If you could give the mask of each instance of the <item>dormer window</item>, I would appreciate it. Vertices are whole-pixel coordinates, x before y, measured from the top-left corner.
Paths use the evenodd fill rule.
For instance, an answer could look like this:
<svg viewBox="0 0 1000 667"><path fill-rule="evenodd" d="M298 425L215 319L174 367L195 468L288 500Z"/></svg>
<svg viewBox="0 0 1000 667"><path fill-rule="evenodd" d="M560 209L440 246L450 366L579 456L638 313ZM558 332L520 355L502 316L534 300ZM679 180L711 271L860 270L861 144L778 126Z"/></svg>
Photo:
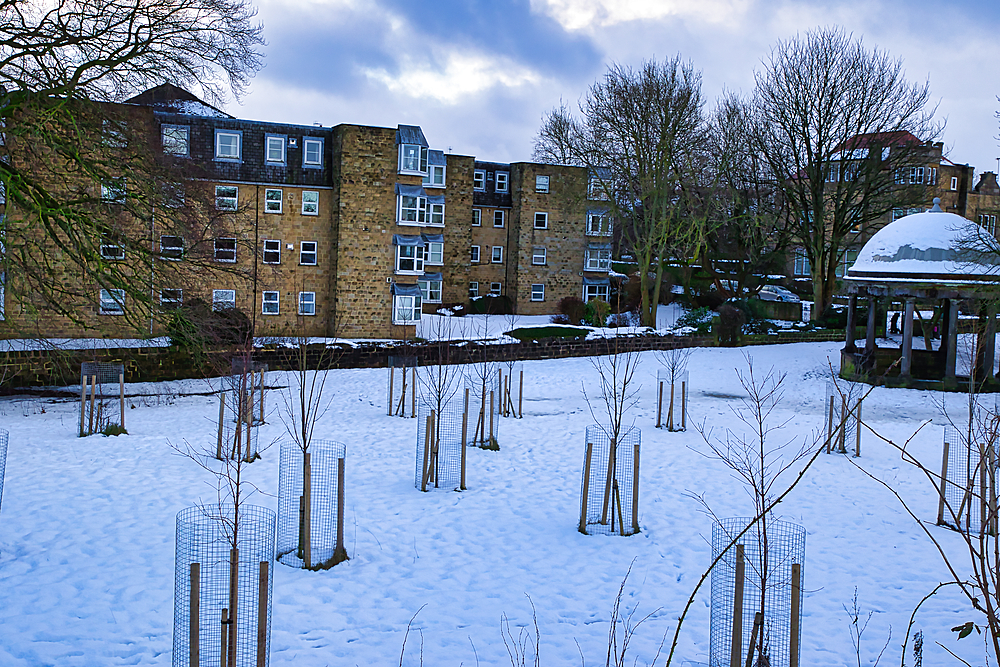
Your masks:
<svg viewBox="0 0 1000 667"><path fill-rule="evenodd" d="M265 154L266 162L270 164L284 164L286 160L285 155L285 137L278 135L266 135L266 150Z"/></svg>
<svg viewBox="0 0 1000 667"><path fill-rule="evenodd" d="M486 173L484 170L475 170L474 173L473 184L474 190L481 191L485 191Z"/></svg>
<svg viewBox="0 0 1000 667"><path fill-rule="evenodd" d="M415 144L401 144L399 156L399 171L403 173L413 173L426 174L428 163L428 148Z"/></svg>
<svg viewBox="0 0 1000 667"><path fill-rule="evenodd" d="M497 171L496 174L495 184L495 188L496 192L508 192L508 186L509 176L508 172Z"/></svg>
<svg viewBox="0 0 1000 667"><path fill-rule="evenodd" d="M215 158L221 160L241 160L241 155L242 132L238 131L230 131L216 130L215 139Z"/></svg>

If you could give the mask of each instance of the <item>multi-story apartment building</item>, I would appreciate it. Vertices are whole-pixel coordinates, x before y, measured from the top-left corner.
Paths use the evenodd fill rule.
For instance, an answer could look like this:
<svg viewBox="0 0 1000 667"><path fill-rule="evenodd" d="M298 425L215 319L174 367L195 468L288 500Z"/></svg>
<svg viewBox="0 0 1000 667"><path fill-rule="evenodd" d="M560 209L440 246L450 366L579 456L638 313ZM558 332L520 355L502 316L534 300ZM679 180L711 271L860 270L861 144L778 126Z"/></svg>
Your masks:
<svg viewBox="0 0 1000 667"><path fill-rule="evenodd" d="M235 308L254 315L258 334L395 338L412 337L422 313L487 294L506 296L513 311L524 314L555 313L557 301L566 296L608 299L611 221L600 201L588 200L588 172L583 168L526 163L498 164L432 150L420 127L405 125L389 128L352 125L308 126L237 119L208 105L183 90L167 85L147 91L123 105L136 111L132 122L148 124L153 148L180 165L186 176L214 195L214 217L226 224L208 222L207 261L232 271L198 273L184 286L150 278L162 308L172 308L198 298L218 309ZM35 323L37 335L88 335L115 330L115 316L130 306L120 295L94 287L94 317L85 322ZM157 262L185 262L192 241L137 220L132 233L148 236ZM17 336L24 319L8 309L0 335Z"/></svg>

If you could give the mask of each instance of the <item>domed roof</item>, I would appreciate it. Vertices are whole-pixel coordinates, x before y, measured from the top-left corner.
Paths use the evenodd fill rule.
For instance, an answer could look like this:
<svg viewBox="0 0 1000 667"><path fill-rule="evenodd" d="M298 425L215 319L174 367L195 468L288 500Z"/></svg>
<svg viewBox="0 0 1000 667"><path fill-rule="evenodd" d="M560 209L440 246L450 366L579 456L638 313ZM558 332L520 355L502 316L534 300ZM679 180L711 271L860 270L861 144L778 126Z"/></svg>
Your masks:
<svg viewBox="0 0 1000 667"><path fill-rule="evenodd" d="M903 217L887 225L872 236L859 253L856 262L848 269L845 279L853 281L906 281L965 282L1000 281L1000 265L988 253L975 251L984 230L974 222L955 214L940 210L939 199L935 198L933 208L928 211Z"/></svg>

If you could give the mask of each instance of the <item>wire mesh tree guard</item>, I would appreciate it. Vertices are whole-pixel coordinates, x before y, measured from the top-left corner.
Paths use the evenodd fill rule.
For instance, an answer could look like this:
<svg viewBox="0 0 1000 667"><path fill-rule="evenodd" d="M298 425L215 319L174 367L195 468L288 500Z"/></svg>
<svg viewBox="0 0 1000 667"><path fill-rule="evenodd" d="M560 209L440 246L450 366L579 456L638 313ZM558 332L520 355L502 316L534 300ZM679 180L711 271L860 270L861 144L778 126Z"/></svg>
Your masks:
<svg viewBox="0 0 1000 667"><path fill-rule="evenodd" d="M396 356L390 355L387 359L388 372L387 395L387 412L388 416L411 417L416 417L417 391L417 373L418 359L414 356Z"/></svg>
<svg viewBox="0 0 1000 667"><path fill-rule="evenodd" d="M710 667L743 667L747 665L767 665L771 667L797 667L800 663L802 572L805 553L805 529L799 525L768 518L765 525L759 521L752 526L731 546L734 539L753 519L742 517L724 519L714 525L712 534L713 560L718 559L712 571L712 599L710 629Z"/></svg>
<svg viewBox="0 0 1000 667"><path fill-rule="evenodd" d="M662 368L657 370L657 428L665 428L669 431L686 431L686 424L687 403L689 387L689 371L673 372L669 369Z"/></svg>
<svg viewBox="0 0 1000 667"><path fill-rule="evenodd" d="M437 404L421 401L418 405L415 481L415 487L425 492L433 488L466 490L466 435L468 424L468 391L464 403L453 399L438 410Z"/></svg>
<svg viewBox="0 0 1000 667"><path fill-rule="evenodd" d="M522 363L513 363L507 362L499 367L498 387L499 407L499 416L523 418L524 367Z"/></svg>
<svg viewBox="0 0 1000 667"><path fill-rule="evenodd" d="M325 440L312 440L305 451L295 442L285 440L280 444L277 557L279 562L292 567L316 570L327 569L348 559L344 543L345 444Z"/></svg>
<svg viewBox="0 0 1000 667"><path fill-rule="evenodd" d="M6 429L0 429L0 506L2 506L2 498L4 482L5 468L8 447L9 433Z"/></svg>
<svg viewBox="0 0 1000 667"><path fill-rule="evenodd" d="M983 433L962 434L952 426L944 426L942 469L940 480L937 524L950 527L966 533L996 535L998 530L997 497L997 433L995 424Z"/></svg>
<svg viewBox="0 0 1000 667"><path fill-rule="evenodd" d="M586 428L586 442L582 483L580 516L578 530L584 534L614 534L626 536L639 532L638 516L640 448L641 433L638 428L632 428L614 438L610 429L600 425L593 425Z"/></svg>
<svg viewBox="0 0 1000 667"><path fill-rule="evenodd" d="M223 386L226 391L237 393L243 397L239 415L234 414L234 421L241 415L244 420L256 426L265 423L265 391L264 374L268 369L268 364L261 362L249 361L243 358L237 357L232 360L232 374L223 378Z"/></svg>
<svg viewBox="0 0 1000 667"><path fill-rule="evenodd" d="M111 433L119 428L121 432L125 432L124 364L111 362L83 362L81 368L80 425L79 430L80 438L96 433Z"/></svg>
<svg viewBox="0 0 1000 667"><path fill-rule="evenodd" d="M177 514L172 667L266 667L269 661L275 521L275 513L267 508L241 504L236 522L233 505L211 505L186 508Z"/></svg>
<svg viewBox="0 0 1000 667"><path fill-rule="evenodd" d="M467 443L484 449L499 450L498 432L501 408L501 398L499 390L501 383L501 369L495 364L477 364L472 374L466 377L466 410L469 416Z"/></svg>
<svg viewBox="0 0 1000 667"><path fill-rule="evenodd" d="M247 463L259 459L258 436L257 427L264 423L264 372L268 369L266 364L253 362L247 363L241 359L233 359L233 367L239 372L222 378L219 394L219 413L217 425L216 458L220 460L224 458L235 459L242 456Z"/></svg>
<svg viewBox="0 0 1000 667"><path fill-rule="evenodd" d="M861 457L863 406L864 385L860 383L838 381L826 383L825 403L827 431L826 452L847 453L847 442L854 443L854 457Z"/></svg>

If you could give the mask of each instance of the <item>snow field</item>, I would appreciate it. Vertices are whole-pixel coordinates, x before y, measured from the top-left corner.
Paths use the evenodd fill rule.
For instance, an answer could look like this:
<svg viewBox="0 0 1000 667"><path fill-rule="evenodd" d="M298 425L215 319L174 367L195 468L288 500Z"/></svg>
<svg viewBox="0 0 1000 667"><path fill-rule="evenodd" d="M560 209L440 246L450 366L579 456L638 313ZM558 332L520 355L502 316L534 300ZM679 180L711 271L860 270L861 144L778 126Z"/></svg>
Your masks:
<svg viewBox="0 0 1000 667"><path fill-rule="evenodd" d="M701 496L720 517L748 515L751 501L721 462L704 456L708 449L692 424L703 422L717 431L739 427L730 410L742 393L733 369L746 367L741 349L696 349L692 356L689 431L675 434L655 429L656 360L646 352L636 379L643 384L634 416L642 432L640 534L625 538L580 535L577 530L585 426L594 422L580 387L597 394L597 375L589 358L525 363L525 418L501 420L499 453L469 449L467 492L420 492L413 487L416 421L385 416L385 369L332 371L327 389L334 399L315 436L347 443L346 544L351 560L323 573L275 565L271 666L398 665L407 623L415 615L403 664L425 665L510 665L499 627L505 613L514 632L531 627L532 602L537 613L544 665L598 664L605 658L610 607L630 565L624 604L652 617L637 631L630 655L649 665L710 559L711 522L693 495ZM126 436L76 438L77 402L0 399L0 425L11 433L0 521L0 666L169 665L171 660L175 515L186 506L216 500L214 480L169 445L213 447L217 397L189 396L166 401L131 399ZM888 656L896 661L911 610L946 574L935 550L894 499L843 456L823 454L777 513L807 528L802 665L845 665L856 661L844 609L857 587L862 609L876 611L862 644L863 664L870 664L893 628ZM829 360L837 360L840 343L811 343L750 348L758 374L772 367L787 374L785 398L773 418L787 427L774 435L775 442L806 437L823 427L823 400ZM901 443L926 419L936 420L914 437L909 449L935 469L941 463L940 394L879 387L865 401L865 418L875 429ZM951 627L976 618L958 596L943 591L924 606L914 627L925 630L925 665L949 660L937 640L967 659L982 662L981 644L970 638L956 644ZM889 447L866 432L860 464L912 501L914 512L932 524L936 515L936 491ZM709 581L705 582L682 633L675 665L708 661ZM278 450L275 445L249 468L249 478L262 492L249 501L276 509ZM128 385L127 393L208 392L209 382L193 381ZM273 412L259 434L261 445L282 438L284 427ZM960 547L958 535L930 526L950 550ZM288 385L285 373L269 372L267 386ZM949 395L948 408L961 415L963 395ZM282 400L271 390L267 409L276 410Z"/></svg>

